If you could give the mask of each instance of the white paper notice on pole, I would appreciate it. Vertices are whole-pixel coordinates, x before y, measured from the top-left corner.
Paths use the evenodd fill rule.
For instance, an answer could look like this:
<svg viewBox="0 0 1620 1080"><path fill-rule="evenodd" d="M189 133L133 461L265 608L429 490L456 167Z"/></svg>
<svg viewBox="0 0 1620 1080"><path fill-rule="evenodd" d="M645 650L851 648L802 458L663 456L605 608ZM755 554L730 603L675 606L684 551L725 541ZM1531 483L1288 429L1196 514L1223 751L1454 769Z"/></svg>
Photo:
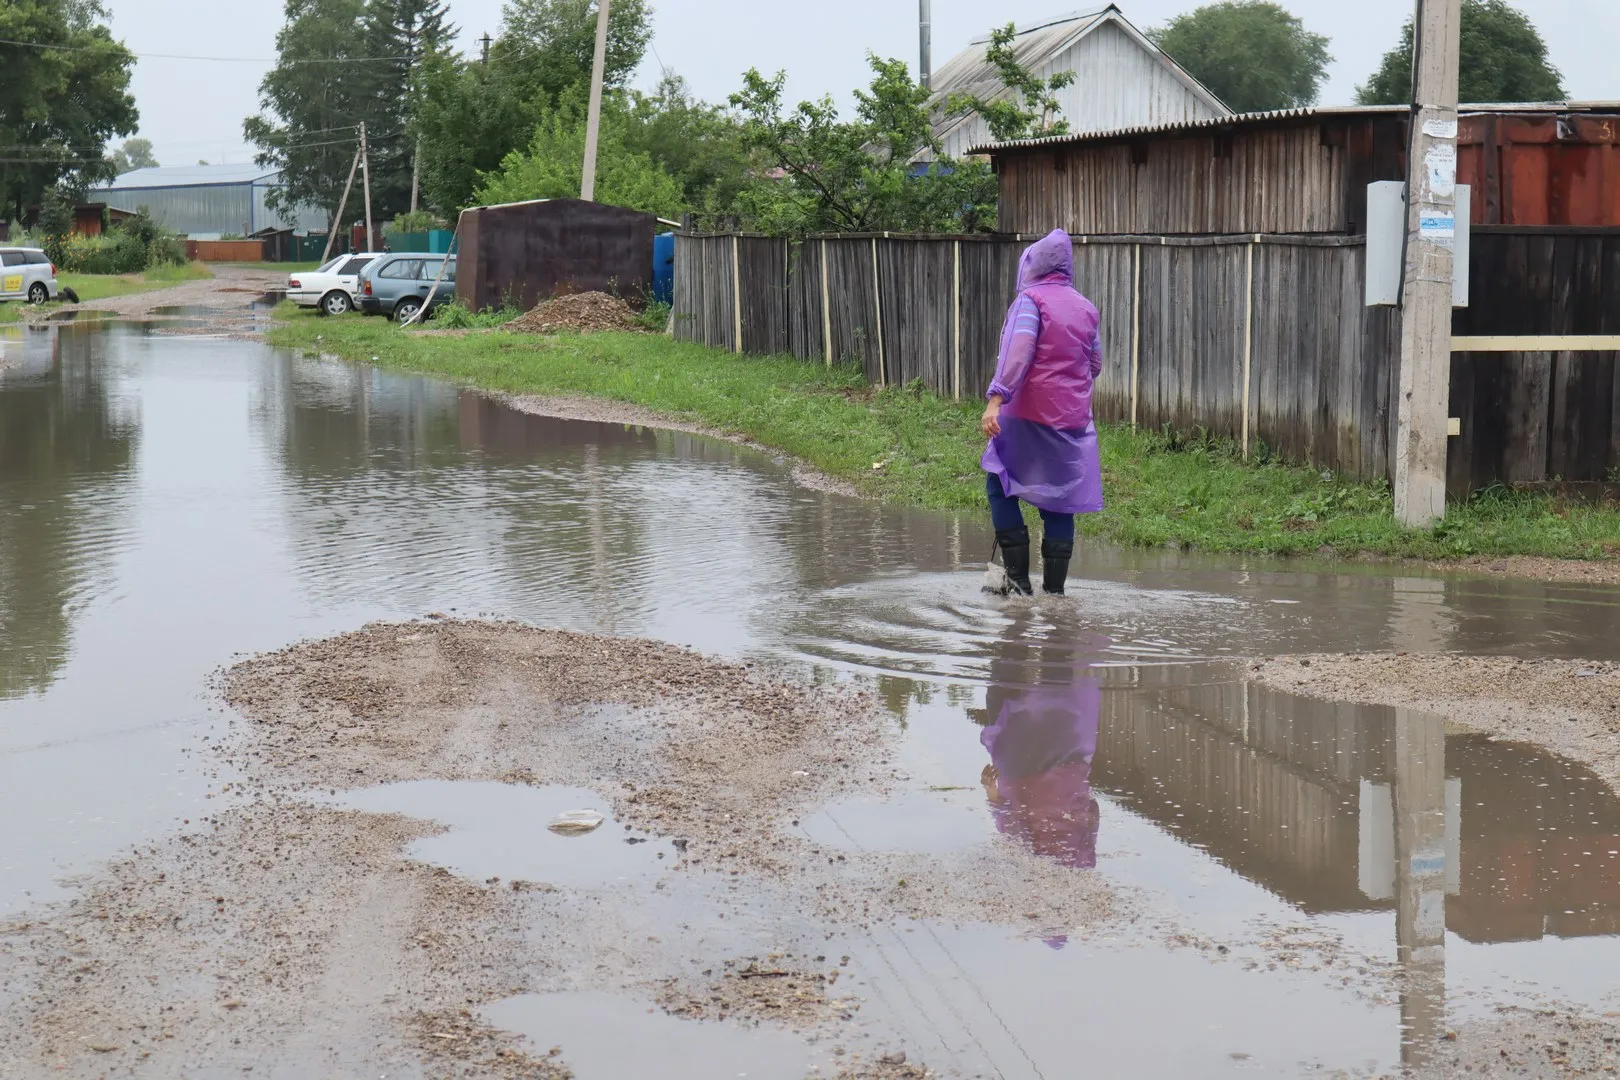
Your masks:
<svg viewBox="0 0 1620 1080"><path fill-rule="evenodd" d="M1424 134L1432 138L1447 139L1455 140L1458 135L1458 121L1454 119L1429 119L1424 122L1423 129Z"/></svg>
<svg viewBox="0 0 1620 1080"><path fill-rule="evenodd" d="M1454 196L1456 183L1456 146L1442 143L1430 147L1425 155L1427 193L1440 198L1448 198Z"/></svg>

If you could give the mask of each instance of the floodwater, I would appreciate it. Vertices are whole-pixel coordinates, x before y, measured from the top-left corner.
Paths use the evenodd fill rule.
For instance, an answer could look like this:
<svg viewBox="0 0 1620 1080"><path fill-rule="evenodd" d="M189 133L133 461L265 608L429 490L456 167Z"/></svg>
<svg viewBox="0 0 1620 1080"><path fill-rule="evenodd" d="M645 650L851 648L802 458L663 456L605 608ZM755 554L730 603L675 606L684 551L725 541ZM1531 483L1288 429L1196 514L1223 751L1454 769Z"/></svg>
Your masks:
<svg viewBox="0 0 1620 1080"><path fill-rule="evenodd" d="M814 665L873 681L904 730L893 796L829 804L796 826L829 849L936 852L1010 840L1060 864L1141 890L1188 932L1255 943L1220 955L1145 937L1072 941L1051 929L901 924L858 932L799 927L805 945L851 956L863 1026L947 1074L1004 1076L1163 1075L1380 1069L1421 1058L1451 1024L1508 1001L1620 1008L1620 799L1586 769L1551 754L1466 733L1466 718L1317 703L1243 684L1224 660L1279 652L1396 649L1620 659L1620 590L1085 547L1068 603L1004 604L977 593L989 534L975 519L877 507L795 487L786 462L693 435L531 417L436 381L290 357L252 342L179 338L89 319L45 328L0 327L0 816L16 824L0 847L0 915L68 894L67 880L209 808L228 780L196 748L225 731L209 675L236 657L384 619L447 612L665 639L723 654ZM647 890L648 904L679 902L651 884L675 856L661 837L641 844L611 820L587 837L556 837L536 825L564 810L603 805L587 790L428 783L346 793L345 804L436 818L450 831L420 841L414 855L475 878L548 880L562 888ZM649 1003L577 993L500 1002L488 1016L544 1046L568 1033L581 1077L634 1074L632 1029L679 1073L770 1075L821 1058L793 1037L648 1014ZM1336 958L1367 953L1403 973L1400 994L1370 993ZM708 924L733 947L758 919ZM591 852L570 881L558 851Z"/></svg>

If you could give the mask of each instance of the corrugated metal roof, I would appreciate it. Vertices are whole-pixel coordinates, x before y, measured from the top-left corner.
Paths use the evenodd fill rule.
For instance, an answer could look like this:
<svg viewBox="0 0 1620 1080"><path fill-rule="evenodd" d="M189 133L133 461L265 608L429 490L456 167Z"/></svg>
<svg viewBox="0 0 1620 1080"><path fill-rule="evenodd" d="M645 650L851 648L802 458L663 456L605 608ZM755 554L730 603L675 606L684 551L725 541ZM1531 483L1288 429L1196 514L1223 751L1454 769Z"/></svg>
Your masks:
<svg viewBox="0 0 1620 1080"><path fill-rule="evenodd" d="M1069 14L1018 27L1014 47L1018 62L1027 70L1034 71L1060 52L1078 34L1090 28L1107 13L1116 10L1112 4L1095 9ZM986 59L990 36L986 35L972 41L966 49L956 55L932 74L930 85L935 97L943 99L954 93L970 93L983 98L992 98L1005 91L998 72Z"/></svg>
<svg viewBox="0 0 1620 1080"><path fill-rule="evenodd" d="M252 163L159 167L139 169L126 173L93 190L102 191L118 191L176 187L225 185L242 185L279 179L279 172Z"/></svg>
<svg viewBox="0 0 1620 1080"><path fill-rule="evenodd" d="M974 146L969 152L974 155L991 154L998 151L1073 144L1119 138L1225 128L1301 119L1352 116L1371 116L1408 113L1411 109L1404 105L1340 106L1310 107L1230 115L1201 120L1077 133ZM1459 115L1484 115L1500 113L1531 113L1620 111L1620 102L1532 102L1490 104L1470 103L1459 106Z"/></svg>

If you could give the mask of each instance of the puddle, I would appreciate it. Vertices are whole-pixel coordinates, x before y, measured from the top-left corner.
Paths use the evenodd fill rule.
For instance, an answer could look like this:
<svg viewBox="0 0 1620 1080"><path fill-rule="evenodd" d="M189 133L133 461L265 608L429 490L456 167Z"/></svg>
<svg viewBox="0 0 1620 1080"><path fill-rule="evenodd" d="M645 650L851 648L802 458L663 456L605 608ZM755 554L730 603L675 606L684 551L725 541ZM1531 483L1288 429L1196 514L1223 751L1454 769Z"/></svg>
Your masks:
<svg viewBox="0 0 1620 1080"><path fill-rule="evenodd" d="M528 1038L532 1052L544 1055L553 1045L566 1047L562 1058L579 1080L616 1080L627 1077L657 1077L661 1080L711 1080L718 1077L745 1077L751 1080L803 1080L820 1059L833 1060L828 1052L816 1056L802 1039L774 1028L681 1019L629 998L598 990L524 995L504 1000L479 1010L490 1023Z"/></svg>
<svg viewBox="0 0 1620 1080"><path fill-rule="evenodd" d="M1503 1001L1545 1000L1613 1010L1620 946L1620 808L1612 791L1574 764L1405 711L1323 705L1233 682L1225 657L1305 650L1415 650L1620 659L1620 590L1084 546L1066 601L989 602L978 592L987 530L979 519L868 505L794 487L784 463L699 436L526 416L442 382L281 355L255 342L170 338L111 323L7 333L0 377L0 817L31 823L0 850L0 914L63 894L57 883L209 809L220 784L194 750L225 726L206 689L209 673L238 656L383 620L440 611L659 638L731 656L794 660L869 678L904 729L892 798L838 801L802 819L801 830L828 847L942 854L1001 843L1147 893L1195 932L1239 943L1230 961L1156 942L1071 942L1044 931L909 925L847 940L871 998L857 1015L873 1041L892 1029L925 1061L969 1075L1178 1075L1389 1066L1443 1019ZM618 824L566 838L545 829L557 812L607 804L589 792L436 782L351 791L343 803L444 822L412 855L475 879L523 879L630 898L651 933L659 920L761 940L724 948L775 948L779 911L704 922L700 875L653 890L675 857L667 844L628 844ZM723 1068L800 1068L806 1048L791 1038L756 1063L752 1031L651 1015L634 999L571 996L506 1002L502 1020L548 1047L569 1033L569 1063L588 1075L733 1075ZM1247 971L1273 930L1333 942L1336 951L1405 965L1418 994L1376 1001L1332 971ZM617 1025L671 1046L642 1073ZM829 929L795 927L821 953ZM753 884L711 886L741 903Z"/></svg>
<svg viewBox="0 0 1620 1080"><path fill-rule="evenodd" d="M159 318L190 318L205 319L211 316L217 317L225 313L225 309L210 305L167 305L155 307L150 310L150 315Z"/></svg>
<svg viewBox="0 0 1620 1080"><path fill-rule="evenodd" d="M85 323L103 321L111 318L111 313L95 309L83 309L75 307L67 307L53 312L44 320L48 323Z"/></svg>
<svg viewBox="0 0 1620 1080"><path fill-rule="evenodd" d="M557 815L578 809L608 810L607 800L587 789L552 786L531 786L484 782L430 780L391 784L344 793L335 805L375 813L395 813L431 820L448 827L449 831L412 842L407 854L416 860L443 867L472 880L523 881L562 888L595 889L647 879L674 864L679 854L669 840L631 832L608 817L596 830L582 835L559 835L546 827Z"/></svg>

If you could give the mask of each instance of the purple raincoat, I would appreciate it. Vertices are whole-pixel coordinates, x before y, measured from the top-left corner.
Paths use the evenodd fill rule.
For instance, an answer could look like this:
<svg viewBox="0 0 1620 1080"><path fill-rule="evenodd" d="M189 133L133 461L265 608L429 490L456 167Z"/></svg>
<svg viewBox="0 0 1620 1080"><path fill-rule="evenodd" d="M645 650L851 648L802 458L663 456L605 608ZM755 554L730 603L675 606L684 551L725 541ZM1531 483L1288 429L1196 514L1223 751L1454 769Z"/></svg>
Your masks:
<svg viewBox="0 0 1620 1080"><path fill-rule="evenodd" d="M990 440L981 462L982 469L1000 478L1004 493L1054 513L1091 513L1103 509L1099 453L1091 409L1092 386L1102 367L1098 310L1073 287L1073 243L1063 230L1056 230L1026 249L1020 261L1018 293L1006 317L995 376L985 396L1000 395L1005 403L1000 414L1001 433Z"/></svg>

